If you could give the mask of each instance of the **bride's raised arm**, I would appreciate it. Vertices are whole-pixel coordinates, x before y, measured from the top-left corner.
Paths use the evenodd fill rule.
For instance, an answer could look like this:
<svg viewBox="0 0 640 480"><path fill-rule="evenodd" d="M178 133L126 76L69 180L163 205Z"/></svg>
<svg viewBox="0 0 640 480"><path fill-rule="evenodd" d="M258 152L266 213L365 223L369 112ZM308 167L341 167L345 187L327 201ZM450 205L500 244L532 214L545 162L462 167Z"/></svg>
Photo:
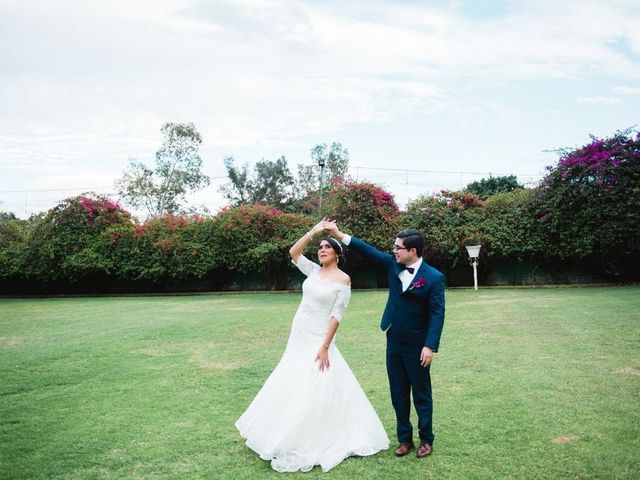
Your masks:
<svg viewBox="0 0 640 480"><path fill-rule="evenodd" d="M298 258L302 253L304 249L310 241L312 241L314 237L325 230L324 224L328 219L324 218L319 222L308 232L298 239L294 245L290 248L289 253L293 261L297 262Z"/></svg>

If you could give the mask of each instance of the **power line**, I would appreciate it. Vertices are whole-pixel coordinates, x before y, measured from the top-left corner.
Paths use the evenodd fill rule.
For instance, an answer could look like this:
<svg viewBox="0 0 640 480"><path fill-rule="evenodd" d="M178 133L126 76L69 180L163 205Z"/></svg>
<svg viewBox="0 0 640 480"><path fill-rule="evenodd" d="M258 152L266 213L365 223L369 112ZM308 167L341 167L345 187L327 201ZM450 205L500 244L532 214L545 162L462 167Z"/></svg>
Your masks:
<svg viewBox="0 0 640 480"><path fill-rule="evenodd" d="M544 176L522 173L512 173L506 174L487 172L454 171L405 168L375 167L356 165L348 168L358 178L366 179L367 174L361 175L362 170L372 172L369 181L386 183L387 187L392 193L397 187L401 190L394 193L399 198L403 196L401 192L408 193L401 185L410 186L414 195L418 188L425 192L443 187L447 184L452 186L454 181L443 178L432 178L427 184L422 174L437 175L455 175L460 177L454 182L459 184L460 188L464 188L464 177L515 175L530 178L522 183L526 185L533 185L537 179ZM0 203L4 208L9 207L11 211L24 210L25 216L38 210L42 207L51 206L58 202L56 192L65 192L69 194L76 192L97 192L110 197L118 196L113 191L114 185L108 186L74 187L36 189L0 190L0 194L6 195L11 194L24 196L20 199L14 197L10 200L6 197ZM230 178L226 176L209 177L217 183ZM217 186L213 184L201 190L206 191ZM404 178L398 179L396 174L401 174Z"/></svg>
<svg viewBox="0 0 640 480"><path fill-rule="evenodd" d="M404 169L380 167L353 166L354 169L371 170L392 171L406 173L404 172L419 173L444 174L454 174L475 175L506 176L511 175L533 177L537 177L542 176L538 174L516 173L477 172L457 171L424 170L418 169Z"/></svg>
<svg viewBox="0 0 640 480"><path fill-rule="evenodd" d="M350 169L361 170L384 171L407 173L449 174L450 175L477 175L504 176L513 175L533 178L543 176L539 174L519 173L478 172L460 171L428 170L420 169L407 169L380 167L351 166ZM108 186L74 187L55 188L47 189L29 189L7 190L0 190L0 193L32 193L55 192L75 190L76 191L89 191L114 188L112 184ZM229 178L228 176L219 176L215 177L210 177L211 180L225 180Z"/></svg>

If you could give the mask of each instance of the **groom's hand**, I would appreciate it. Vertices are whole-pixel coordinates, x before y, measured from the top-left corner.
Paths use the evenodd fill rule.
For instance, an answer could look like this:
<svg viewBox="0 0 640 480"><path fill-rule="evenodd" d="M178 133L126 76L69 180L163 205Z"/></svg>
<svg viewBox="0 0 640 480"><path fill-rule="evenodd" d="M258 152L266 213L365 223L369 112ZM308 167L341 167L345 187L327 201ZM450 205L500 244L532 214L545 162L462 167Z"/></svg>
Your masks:
<svg viewBox="0 0 640 480"><path fill-rule="evenodd" d="M326 223L329 219L325 217L320 221L313 227L312 226L311 232L314 236L319 234L325 231L326 229L325 225Z"/></svg>
<svg viewBox="0 0 640 480"><path fill-rule="evenodd" d="M334 220L326 219L323 226L328 233L339 240L341 240L343 235L340 234L342 233L338 230L336 222Z"/></svg>
<svg viewBox="0 0 640 480"><path fill-rule="evenodd" d="M432 363L433 359L433 350L432 350L428 347L423 347L422 352L421 350L420 360L421 366L426 368L427 367Z"/></svg>

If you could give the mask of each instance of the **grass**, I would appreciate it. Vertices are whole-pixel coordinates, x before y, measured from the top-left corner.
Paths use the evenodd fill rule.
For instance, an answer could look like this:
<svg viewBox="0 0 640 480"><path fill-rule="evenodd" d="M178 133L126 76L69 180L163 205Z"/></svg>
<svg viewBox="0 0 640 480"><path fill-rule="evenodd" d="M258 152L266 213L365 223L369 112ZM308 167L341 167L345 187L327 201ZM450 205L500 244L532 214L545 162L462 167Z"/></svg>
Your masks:
<svg viewBox="0 0 640 480"><path fill-rule="evenodd" d="M233 425L283 354L291 320L300 298L298 294L211 295L207 296L94 298L0 299L0 479L73 479L220 478L245 479L284 478L245 447ZM441 348L433 368L436 443L432 457L418 461L413 455L397 460L389 450L372 457L348 459L325 475L317 468L306 474L286 474L286 478L369 479L490 479L639 478L640 468L640 286L593 288L456 290L447 292L447 316ZM394 446L395 418L390 404L384 362L384 336L377 327L386 294L355 291L349 311L338 333L338 345L379 414Z"/></svg>

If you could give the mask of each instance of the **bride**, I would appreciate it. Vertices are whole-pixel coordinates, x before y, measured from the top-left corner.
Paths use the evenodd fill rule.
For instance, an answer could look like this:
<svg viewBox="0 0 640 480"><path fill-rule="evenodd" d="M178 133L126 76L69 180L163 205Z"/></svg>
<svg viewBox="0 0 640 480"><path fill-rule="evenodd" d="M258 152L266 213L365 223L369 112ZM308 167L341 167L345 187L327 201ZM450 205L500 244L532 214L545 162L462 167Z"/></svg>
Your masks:
<svg viewBox="0 0 640 480"><path fill-rule="evenodd" d="M326 472L350 456L368 456L388 448L389 440L377 415L335 343L335 335L350 298L350 277L337 267L344 261L341 245L335 239L328 237L321 240L318 249L319 266L302 255L302 251L315 236L324 231L325 218L296 242L289 251L293 262L307 277L303 283L303 297L292 323L289 339L281 360L251 403L235 424L248 447L255 451L262 459L271 461L272 468L279 472L309 471L317 464Z"/></svg>

